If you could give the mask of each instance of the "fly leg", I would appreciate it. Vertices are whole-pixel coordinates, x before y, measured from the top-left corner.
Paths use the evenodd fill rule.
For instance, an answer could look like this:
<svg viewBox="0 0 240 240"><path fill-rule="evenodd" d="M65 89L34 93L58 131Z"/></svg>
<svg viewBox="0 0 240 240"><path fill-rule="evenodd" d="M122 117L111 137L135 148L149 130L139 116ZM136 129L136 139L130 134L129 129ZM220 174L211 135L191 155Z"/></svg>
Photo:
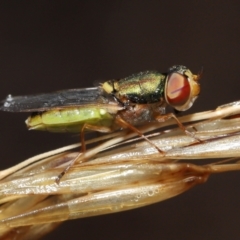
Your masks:
<svg viewBox="0 0 240 240"><path fill-rule="evenodd" d="M195 134L187 130L184 126L173 113L169 113L169 114L160 115L156 116L156 120L159 122L164 122L172 118L174 119L181 130L184 131L185 134L190 137L197 140L199 142L203 142L203 141L196 137Z"/></svg>
<svg viewBox="0 0 240 240"><path fill-rule="evenodd" d="M116 116L115 120L117 124L125 128L128 128L139 135L141 137L147 141L147 142L157 149L158 152L164 155L166 153L160 149L150 140L140 131L132 125L127 122L120 117L121 116Z"/></svg>
<svg viewBox="0 0 240 240"><path fill-rule="evenodd" d="M80 135L81 141L81 148L82 152L86 152L86 146L84 138L84 130L86 129L97 132L105 133L109 133L113 131L110 127L100 126L93 125L85 123L82 128L81 131Z"/></svg>
<svg viewBox="0 0 240 240"><path fill-rule="evenodd" d="M93 131L101 132L103 133L107 133L112 132L112 129L108 127L100 126L96 126L89 124L84 124L81 130L80 136L81 142L81 150L78 155L74 158L64 170L64 171L59 174L56 180L56 182L58 185L61 179L68 171L78 160L82 153L86 152L86 146L84 138L84 130L87 129Z"/></svg>

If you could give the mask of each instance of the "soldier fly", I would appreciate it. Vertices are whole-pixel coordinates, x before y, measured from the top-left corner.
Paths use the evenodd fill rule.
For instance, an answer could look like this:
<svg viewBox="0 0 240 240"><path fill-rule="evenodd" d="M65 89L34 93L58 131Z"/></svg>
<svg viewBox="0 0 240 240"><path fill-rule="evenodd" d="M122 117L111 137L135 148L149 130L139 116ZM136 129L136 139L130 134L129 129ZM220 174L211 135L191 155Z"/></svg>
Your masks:
<svg viewBox="0 0 240 240"><path fill-rule="evenodd" d="M137 133L155 147L159 152L164 153L160 149L144 136L135 126L153 121L164 121L170 118L175 118L178 124L187 134L191 135L176 118L173 114L165 114L165 108L167 104L179 111L185 111L191 107L200 92L200 87L198 83L200 75L193 75L187 67L180 65L174 65L165 73L161 73L154 71L146 71L118 80L110 80L103 83L98 87L81 89L74 89L46 94L13 97L9 95L0 107L0 110L12 112L32 112L32 114L26 121L28 129L41 130L45 130L55 132L81 132L82 151L85 152L84 134L84 130L92 130L102 132L110 132L122 128L128 128Z"/></svg>

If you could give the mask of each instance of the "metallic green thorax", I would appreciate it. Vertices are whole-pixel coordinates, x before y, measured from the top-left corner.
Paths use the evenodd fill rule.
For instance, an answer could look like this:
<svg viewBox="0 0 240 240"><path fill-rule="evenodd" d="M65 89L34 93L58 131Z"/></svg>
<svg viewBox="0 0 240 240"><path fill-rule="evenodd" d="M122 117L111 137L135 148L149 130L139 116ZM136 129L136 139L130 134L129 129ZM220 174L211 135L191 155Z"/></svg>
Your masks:
<svg viewBox="0 0 240 240"><path fill-rule="evenodd" d="M163 99L164 95L164 86L165 88L166 75L157 72L151 71L145 71L147 72L142 72L120 80L113 83L114 89L116 93L116 97L120 99L120 100L124 102L128 101L129 102L142 104L159 102L162 97Z"/></svg>

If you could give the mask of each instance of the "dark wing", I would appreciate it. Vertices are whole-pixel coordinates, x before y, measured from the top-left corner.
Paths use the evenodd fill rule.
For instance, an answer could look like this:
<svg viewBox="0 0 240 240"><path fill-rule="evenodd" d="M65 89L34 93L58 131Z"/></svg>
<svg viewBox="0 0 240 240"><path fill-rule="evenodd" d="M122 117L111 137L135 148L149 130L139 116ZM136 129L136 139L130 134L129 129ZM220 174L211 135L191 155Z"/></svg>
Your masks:
<svg viewBox="0 0 240 240"><path fill-rule="evenodd" d="M25 96L18 96L14 97L10 95L3 101L1 102L0 109L1 111L18 112L38 112L56 108L60 109L72 106L79 106L89 104L100 103L106 103L107 99L102 97L102 93L100 87L94 87L96 88L74 89L67 90L46 94L33 95Z"/></svg>

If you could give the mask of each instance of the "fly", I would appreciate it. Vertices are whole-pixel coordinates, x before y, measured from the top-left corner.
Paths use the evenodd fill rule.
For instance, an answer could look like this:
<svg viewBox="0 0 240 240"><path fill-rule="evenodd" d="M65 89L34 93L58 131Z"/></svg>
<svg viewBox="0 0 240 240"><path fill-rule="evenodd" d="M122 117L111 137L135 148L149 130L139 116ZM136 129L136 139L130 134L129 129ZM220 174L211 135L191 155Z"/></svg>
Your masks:
<svg viewBox="0 0 240 240"><path fill-rule="evenodd" d="M153 121L164 116L165 108L167 104L179 111L184 111L190 108L200 92L200 87L198 83L199 75L193 75L189 69L181 65L176 65L168 69L168 73L161 73L153 71L142 72L123 79L106 81L98 87L81 89L74 89L45 94L14 97L10 95L2 103L0 110L12 112L32 112L32 115L25 121L29 130L45 130L55 132L81 132L83 128L103 132L108 132L113 131L121 127L130 125L134 126Z"/></svg>
<svg viewBox="0 0 240 240"><path fill-rule="evenodd" d="M159 152L164 153L139 131L135 126L153 121L165 121L170 118L174 118L179 126L188 134L191 135L176 118L173 114L165 114L165 108L167 104L179 111L185 111L191 107L200 92L200 87L198 83L200 76L193 74L187 67L180 65L175 65L168 69L167 73L161 73L154 71L149 71L141 72L119 80L110 80L103 83L98 87L81 89L73 89L53 93L27 96L18 96L14 97L10 95L3 101L0 110L12 112L32 112L26 121L28 129L35 130L45 130L55 132L81 132L82 151L85 151L84 134L84 130L90 130L102 132L110 132L122 128L128 128L137 133L155 147Z"/></svg>

